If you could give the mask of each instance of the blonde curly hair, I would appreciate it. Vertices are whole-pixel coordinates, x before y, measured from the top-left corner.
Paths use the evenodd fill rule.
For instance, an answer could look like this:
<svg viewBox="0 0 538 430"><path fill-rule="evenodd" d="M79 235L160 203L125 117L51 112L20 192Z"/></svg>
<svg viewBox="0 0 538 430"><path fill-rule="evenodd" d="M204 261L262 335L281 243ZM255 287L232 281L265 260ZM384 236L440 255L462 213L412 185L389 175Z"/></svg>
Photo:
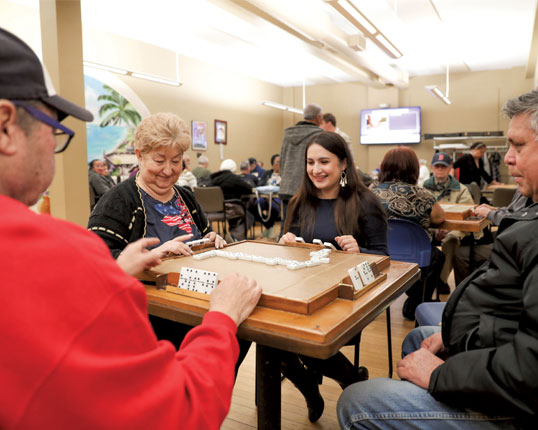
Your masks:
<svg viewBox="0 0 538 430"><path fill-rule="evenodd" d="M189 128L183 119L172 113L157 113L148 117L141 121L136 131L134 147L139 150L141 154L146 154L159 147L170 147L179 150L183 153L189 148L191 141Z"/></svg>

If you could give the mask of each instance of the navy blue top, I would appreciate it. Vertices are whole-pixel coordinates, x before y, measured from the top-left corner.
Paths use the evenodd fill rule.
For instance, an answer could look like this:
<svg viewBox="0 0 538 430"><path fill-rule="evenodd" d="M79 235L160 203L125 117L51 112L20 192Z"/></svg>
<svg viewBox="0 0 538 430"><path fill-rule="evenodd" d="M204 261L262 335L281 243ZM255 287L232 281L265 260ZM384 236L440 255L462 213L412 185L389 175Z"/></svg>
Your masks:
<svg viewBox="0 0 538 430"><path fill-rule="evenodd" d="M367 198L361 198L361 209L358 221L360 229L360 233L354 237L359 246L361 253L384 255L388 255L387 224L373 205ZM311 243L313 239L319 239L323 241L332 243L337 249L341 249L335 240L335 236L340 236L336 227L334 212L334 206L337 199L318 199L318 205L316 210L314 226L311 234L305 231L300 231L299 223L296 219L289 230L296 235L302 237L306 242Z"/></svg>
<svg viewBox="0 0 538 430"><path fill-rule="evenodd" d="M148 194L144 190L140 189L142 194L143 202L145 207L147 222L146 237L155 237L159 238L162 244L181 235L193 234L192 240L196 240L201 238L201 233L194 222L192 217L187 207L179 195L176 194L170 201L164 203L154 199Z"/></svg>

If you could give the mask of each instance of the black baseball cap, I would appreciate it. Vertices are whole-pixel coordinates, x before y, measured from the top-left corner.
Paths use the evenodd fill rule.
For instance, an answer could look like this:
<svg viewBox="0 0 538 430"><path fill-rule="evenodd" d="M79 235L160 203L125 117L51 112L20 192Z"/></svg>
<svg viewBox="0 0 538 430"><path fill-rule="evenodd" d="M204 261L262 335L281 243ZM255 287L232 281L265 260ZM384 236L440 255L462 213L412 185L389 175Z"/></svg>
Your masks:
<svg viewBox="0 0 538 430"><path fill-rule="evenodd" d="M446 153L442 152L438 152L434 154L432 161L432 166L439 165L450 166L452 163L451 156Z"/></svg>
<svg viewBox="0 0 538 430"><path fill-rule="evenodd" d="M84 121L93 121L93 116L91 112L57 95L49 75L46 69L37 56L28 45L12 33L0 28L0 98L12 100L39 100L57 111L59 122L69 115Z"/></svg>

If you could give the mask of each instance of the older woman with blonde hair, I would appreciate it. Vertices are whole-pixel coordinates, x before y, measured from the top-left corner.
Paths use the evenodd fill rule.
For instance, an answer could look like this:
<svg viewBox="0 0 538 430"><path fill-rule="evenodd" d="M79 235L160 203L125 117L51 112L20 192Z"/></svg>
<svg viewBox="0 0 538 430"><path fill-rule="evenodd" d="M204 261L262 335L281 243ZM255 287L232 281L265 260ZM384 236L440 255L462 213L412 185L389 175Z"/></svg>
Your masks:
<svg viewBox="0 0 538 430"><path fill-rule="evenodd" d="M135 137L135 152L140 167L137 175L122 182L102 196L92 212L89 221L88 228L102 238L115 258L122 259L122 253L128 244L145 237L157 237L161 243L155 250L163 255L168 253L191 255L192 251L186 242L206 237L218 248L225 246L226 242L212 230L205 214L189 189L175 185L182 170L182 158L184 151L190 146L190 137L188 125L174 113L157 113L143 120L138 126ZM177 348L188 328L177 323L150 316L150 320L159 339L169 339Z"/></svg>

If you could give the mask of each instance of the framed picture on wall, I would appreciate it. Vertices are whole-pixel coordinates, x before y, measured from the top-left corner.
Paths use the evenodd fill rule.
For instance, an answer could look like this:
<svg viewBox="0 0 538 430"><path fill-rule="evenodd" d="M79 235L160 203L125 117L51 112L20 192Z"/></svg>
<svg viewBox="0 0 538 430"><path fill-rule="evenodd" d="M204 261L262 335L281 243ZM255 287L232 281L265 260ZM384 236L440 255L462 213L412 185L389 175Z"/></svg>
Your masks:
<svg viewBox="0 0 538 430"><path fill-rule="evenodd" d="M227 144L227 121L219 120L215 120L215 143L218 144Z"/></svg>
<svg viewBox="0 0 538 430"><path fill-rule="evenodd" d="M207 124L203 121L195 121L191 121L192 131L192 150L207 150L207 137L206 133L207 129Z"/></svg>

